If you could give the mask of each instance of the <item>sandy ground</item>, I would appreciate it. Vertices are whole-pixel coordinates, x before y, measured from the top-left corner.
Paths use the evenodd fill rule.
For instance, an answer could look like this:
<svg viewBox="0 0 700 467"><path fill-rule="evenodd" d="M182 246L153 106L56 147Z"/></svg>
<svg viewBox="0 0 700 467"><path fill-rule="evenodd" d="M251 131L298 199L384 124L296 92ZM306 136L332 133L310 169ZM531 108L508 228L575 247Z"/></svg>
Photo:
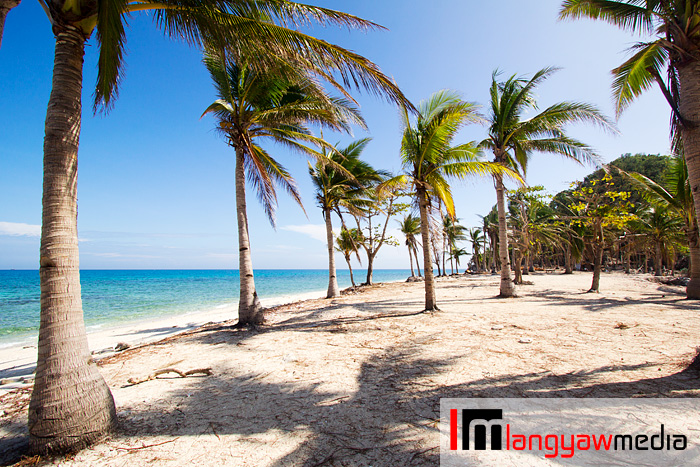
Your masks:
<svg viewBox="0 0 700 467"><path fill-rule="evenodd" d="M699 303L685 300L682 288L654 283L647 276L603 275L600 294L584 294L592 279L589 273L536 275L525 276L534 284L519 287L519 299L497 299L498 276L463 276L438 280L439 313L423 314L423 283L384 284L333 300L312 300L276 308L269 316L269 324L256 330L237 330L224 323L193 329L157 342L100 359L101 369L115 396L120 424L119 432L100 444L69 457L47 461L59 465L143 466L147 465L316 466L362 466L437 465L439 461L439 400L448 397L700 397L700 374L687 367L700 343ZM24 443L28 389L19 389L0 397L0 451ZM210 367L212 375L181 378L172 373L132 386L129 378L143 379L164 367L184 371Z"/></svg>

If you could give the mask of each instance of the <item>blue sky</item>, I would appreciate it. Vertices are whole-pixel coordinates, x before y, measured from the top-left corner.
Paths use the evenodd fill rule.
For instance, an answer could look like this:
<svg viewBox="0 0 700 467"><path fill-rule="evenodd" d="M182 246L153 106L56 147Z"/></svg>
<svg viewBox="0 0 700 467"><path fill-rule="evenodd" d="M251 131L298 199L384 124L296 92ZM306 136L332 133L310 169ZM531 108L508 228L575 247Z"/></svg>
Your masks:
<svg viewBox="0 0 700 467"><path fill-rule="evenodd" d="M145 13L128 20L126 74L115 108L106 116L93 116L91 103L96 71L95 41L88 42L84 69L83 120L79 157L79 229L82 269L167 268L237 268L237 253L233 179L234 153L213 130L214 120L199 115L216 98L198 50L165 38ZM563 68L538 89L541 108L561 100L587 101L614 116L610 92L610 70L626 58L626 49L639 39L604 23L557 21L560 0L482 2L397 0L343 2L332 0L314 3L361 16L387 27L388 31L359 32L315 27L312 33L367 56L393 77L409 99L417 103L439 89L457 89L467 100L486 104L492 71L529 75L548 65ZM42 150L45 112L50 90L54 42L49 23L36 1L25 0L7 16L0 58L0 269L37 269L41 205ZM254 267L259 268L325 268L327 263L321 213L315 205L304 157L275 147L270 148L298 180L309 218L290 199L281 196L275 231L254 199L248 201ZM639 99L619 120L620 136L605 134L593 128L571 127L571 134L594 146L607 162L624 153L668 153L668 107L656 89ZM364 155L376 167L396 172L400 169L398 153L401 132L397 108L383 101L356 93L370 132L356 130L354 137L373 137ZM549 155L536 155L529 169L528 182L556 193L593 170ZM454 192L458 216L466 226L479 225L478 214L486 214L496 201L492 183L488 179L456 183ZM384 247L377 259L378 268L408 268L405 248ZM456 142L484 139L486 128L475 124L462 130ZM348 136L324 134L332 142L348 143Z"/></svg>

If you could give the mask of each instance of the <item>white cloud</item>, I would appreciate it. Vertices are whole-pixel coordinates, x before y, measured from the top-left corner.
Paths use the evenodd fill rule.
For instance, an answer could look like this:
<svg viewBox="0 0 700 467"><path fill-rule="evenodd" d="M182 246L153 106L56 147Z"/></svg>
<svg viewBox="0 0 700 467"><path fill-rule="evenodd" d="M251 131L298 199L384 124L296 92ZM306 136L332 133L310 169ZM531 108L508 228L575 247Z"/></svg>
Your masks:
<svg viewBox="0 0 700 467"><path fill-rule="evenodd" d="M0 222L0 235L18 236L39 237L41 233L41 225L33 225L21 223L4 222Z"/></svg>
<svg viewBox="0 0 700 467"><path fill-rule="evenodd" d="M291 231L307 235L314 239L326 243L326 232L324 224L307 224L305 225L292 225L282 226L281 230Z"/></svg>

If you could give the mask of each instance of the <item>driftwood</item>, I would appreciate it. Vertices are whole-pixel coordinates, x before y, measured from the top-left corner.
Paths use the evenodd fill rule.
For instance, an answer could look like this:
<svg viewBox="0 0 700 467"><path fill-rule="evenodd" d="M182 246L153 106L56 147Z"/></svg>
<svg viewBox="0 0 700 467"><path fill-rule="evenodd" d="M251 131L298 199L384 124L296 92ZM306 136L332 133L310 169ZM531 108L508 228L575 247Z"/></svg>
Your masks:
<svg viewBox="0 0 700 467"><path fill-rule="evenodd" d="M207 368L195 369L183 372L183 371L173 368L167 368L156 371L147 377L143 379L139 379L133 378L128 379L129 386L140 384L148 381L156 379L158 376L169 373L175 373L183 378L199 374L205 376L210 376L212 372L211 368Z"/></svg>

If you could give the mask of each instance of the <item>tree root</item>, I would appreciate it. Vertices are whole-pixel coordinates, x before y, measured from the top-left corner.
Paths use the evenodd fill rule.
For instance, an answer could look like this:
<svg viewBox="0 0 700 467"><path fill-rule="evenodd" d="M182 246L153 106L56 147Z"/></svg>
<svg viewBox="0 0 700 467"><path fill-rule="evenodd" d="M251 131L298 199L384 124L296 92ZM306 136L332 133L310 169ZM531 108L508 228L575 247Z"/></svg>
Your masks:
<svg viewBox="0 0 700 467"><path fill-rule="evenodd" d="M174 368L167 368L165 369L157 370L146 378L142 379L131 378L126 382L130 383L124 387L131 386L143 383L152 380L157 379L158 376L169 373L175 373L183 378L194 375L199 374L205 376L209 376L213 374L211 368L205 368L189 370L184 372Z"/></svg>

